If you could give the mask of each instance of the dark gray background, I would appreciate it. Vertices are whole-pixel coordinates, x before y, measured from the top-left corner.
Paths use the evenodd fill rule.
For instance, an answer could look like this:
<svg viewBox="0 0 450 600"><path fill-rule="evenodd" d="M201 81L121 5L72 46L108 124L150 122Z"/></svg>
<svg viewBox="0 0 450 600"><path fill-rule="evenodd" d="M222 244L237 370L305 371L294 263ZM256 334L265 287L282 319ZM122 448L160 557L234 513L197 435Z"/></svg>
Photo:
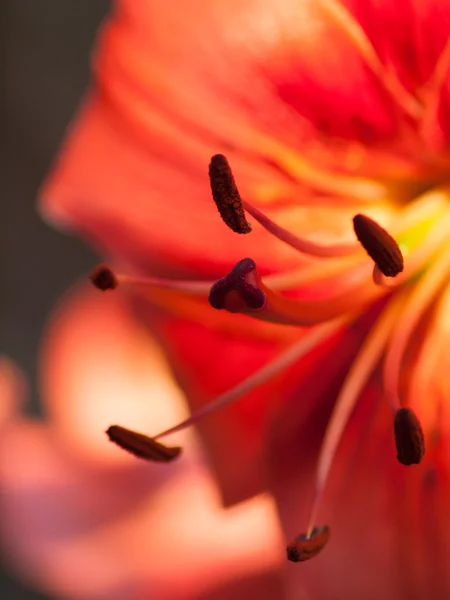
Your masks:
<svg viewBox="0 0 450 600"><path fill-rule="evenodd" d="M1 352L11 356L25 369L33 388L33 411L39 411L36 387L36 358L40 333L46 317L55 301L73 280L87 272L95 262L95 258L81 242L53 231L38 219L35 209L36 193L89 78L89 55L97 27L109 8L108 0L0 0L0 21L2 96L0 107L1 135L0 139L1 233L1 297ZM43 600L43 596L26 589L12 575L2 571L0 575L0 596L2 600Z"/></svg>

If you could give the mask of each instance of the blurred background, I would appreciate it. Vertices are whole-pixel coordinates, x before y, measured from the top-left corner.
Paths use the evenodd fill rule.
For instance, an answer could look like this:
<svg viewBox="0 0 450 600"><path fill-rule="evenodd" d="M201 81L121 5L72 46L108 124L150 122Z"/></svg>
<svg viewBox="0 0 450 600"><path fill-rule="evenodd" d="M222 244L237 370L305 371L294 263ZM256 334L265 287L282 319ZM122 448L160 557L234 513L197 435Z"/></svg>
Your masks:
<svg viewBox="0 0 450 600"><path fill-rule="evenodd" d="M41 221L36 211L36 197L39 186L52 161L63 135L89 79L89 57L97 28L110 7L110 2L102 0L3 0L0 4L0 18L2 53L1 63L3 99L0 116L2 136L1 159L1 257L1 352L8 355L22 366L30 381L32 396L31 411L39 412L39 399L36 381L36 355L41 331L51 308L61 294L74 280L88 272L96 259L81 242L54 231ZM2 600L45 600L44 596L27 589L3 567L0 573L0 596Z"/></svg>

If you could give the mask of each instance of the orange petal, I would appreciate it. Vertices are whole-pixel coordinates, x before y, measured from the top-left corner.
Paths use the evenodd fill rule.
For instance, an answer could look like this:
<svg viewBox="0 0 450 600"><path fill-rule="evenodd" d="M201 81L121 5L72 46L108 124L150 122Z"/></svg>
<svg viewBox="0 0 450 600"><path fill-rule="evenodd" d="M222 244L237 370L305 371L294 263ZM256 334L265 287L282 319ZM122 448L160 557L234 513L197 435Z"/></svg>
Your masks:
<svg viewBox="0 0 450 600"><path fill-rule="evenodd" d="M252 0L228 3L194 1L188 15L181 16L173 0L166 3L135 4L123 1L102 32L96 59L97 85L73 126L53 174L43 190L43 211L62 226L71 226L91 238L104 251L142 268L167 269L186 274L194 272L215 275L254 248L252 256L269 270L300 264L300 258L258 228L244 241L222 226L212 201L207 180L207 166L211 155L232 148L230 154L243 197L255 204L272 203L281 208L305 202L318 206L323 200L313 189L326 193L333 204L336 192L357 202L384 200L387 187L370 179L355 178L324 167L324 148L303 116L317 123L327 117L327 127L345 128L340 134L354 138L354 124L376 136L392 138L395 119L390 101L368 74L364 62L347 39L312 2L300 3L290 0L281 7L275 0L257 7ZM333 119L328 107L333 96ZM340 76L344 64L347 77Z"/></svg>

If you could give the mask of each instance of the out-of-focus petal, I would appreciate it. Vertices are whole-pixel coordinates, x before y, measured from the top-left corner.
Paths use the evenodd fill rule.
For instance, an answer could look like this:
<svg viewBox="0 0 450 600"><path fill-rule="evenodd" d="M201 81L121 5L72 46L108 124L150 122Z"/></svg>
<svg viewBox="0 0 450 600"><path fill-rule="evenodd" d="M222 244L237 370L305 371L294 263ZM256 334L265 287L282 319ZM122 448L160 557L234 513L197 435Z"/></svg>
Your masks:
<svg viewBox="0 0 450 600"><path fill-rule="evenodd" d="M24 375L14 362L5 356L0 356L0 429L3 425L8 426L13 419L18 415L18 412L27 396L28 388Z"/></svg>
<svg viewBox="0 0 450 600"><path fill-rule="evenodd" d="M2 510L0 522L4 552L12 566L32 583L57 596L77 600L140 599L182 600L220 595L220 587L233 586L236 598L246 597L249 592L263 598L282 597L277 574L282 549L275 512L270 497L261 495L232 509L223 510L219 492L192 434L179 434L186 451L179 460L169 465L150 464L130 458L108 442L103 430L114 420L145 431L151 426L163 427L169 419L179 420L186 414L182 398L155 343L125 312L116 296L101 303L97 294L78 290L62 303L45 339L48 347L44 359L44 391L49 394L46 410L50 421L49 427L18 418L3 426L0 448L0 477L2 488Z"/></svg>
<svg viewBox="0 0 450 600"><path fill-rule="evenodd" d="M114 423L153 435L185 419L188 413L182 393L173 380L166 358L148 331L153 330L160 337L171 368L187 393L192 410L241 381L300 335L297 329L282 327L277 336L269 330L265 339L263 335L255 338L244 329L245 337L233 333L235 322L226 329L205 326L198 322L145 309L141 323L132 317L125 299L119 292L102 294L92 288L69 293L56 310L46 331L41 359L42 394L47 414L61 443L66 446L68 452L86 460L88 466L119 468L136 464L136 459L118 449L108 442L104 431ZM208 443L208 450L222 483L226 500L232 502L251 496L265 488L264 481L263 433L272 405L279 401L276 377L270 384L247 395L243 401L205 419L200 428ZM183 446L193 438L189 430L170 438L169 444Z"/></svg>
<svg viewBox="0 0 450 600"><path fill-rule="evenodd" d="M135 464L135 459L108 443L104 431L114 423L153 435L183 420L187 412L180 390L173 381L162 352L147 332L153 329L160 339L172 369L186 393L192 410L232 387L261 367L304 334L299 328L274 327L256 337L245 330L236 332L235 320L230 328L205 326L197 322L145 309L141 325L132 317L120 293L101 294L94 288L68 294L58 307L46 332L41 362L42 374L42 394L46 412L54 426L54 433L68 453L86 461L89 468L110 466L115 469ZM265 456L265 432L272 413L284 400L280 387L287 375L283 373L245 396L240 402L206 418L198 425L208 445L209 454L220 481L225 503L234 503L266 489ZM170 444L183 445L190 440L188 431L170 438ZM290 370L298 376L306 373L304 365L296 365Z"/></svg>
<svg viewBox="0 0 450 600"><path fill-rule="evenodd" d="M102 465L129 464L136 461L109 443L104 433L108 426L115 423L151 434L170 425L178 418L187 414L183 395L173 380L161 351L147 331L131 316L120 294L102 294L88 286L70 292L60 303L54 312L45 334L40 366L41 370L42 395L46 412L61 442L80 457L84 455L89 462L98 461ZM180 442L190 435L184 434Z"/></svg>
<svg viewBox="0 0 450 600"><path fill-rule="evenodd" d="M281 555L280 541L273 507L269 498L261 496L228 511L224 510L211 476L193 452L186 451L183 464L175 468L169 467L162 483L156 469L149 468L112 477L101 473L88 473L64 457L64 449L52 442L50 432L45 428L22 423L9 431L2 441L0 472L2 484L2 544L9 563L31 583L62 597L91 600L119 598L118 589L127 597L141 599L152 597L168 600L195 598L222 584L253 576L258 592L258 578L265 571L275 571Z"/></svg>

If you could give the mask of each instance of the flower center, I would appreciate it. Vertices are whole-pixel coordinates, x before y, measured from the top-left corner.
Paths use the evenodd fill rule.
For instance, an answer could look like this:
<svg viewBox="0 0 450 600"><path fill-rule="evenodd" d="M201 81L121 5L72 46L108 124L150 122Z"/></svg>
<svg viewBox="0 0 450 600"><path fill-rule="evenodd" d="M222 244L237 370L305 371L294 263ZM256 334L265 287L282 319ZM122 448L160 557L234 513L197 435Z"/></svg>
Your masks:
<svg viewBox="0 0 450 600"><path fill-rule="evenodd" d="M114 443L141 458L167 461L177 457L181 449L165 447L160 440L199 421L211 413L235 401L299 361L312 350L362 314L366 306L382 295L388 298L383 310L365 339L348 373L336 400L323 440L317 463L314 498L306 532L287 546L288 559L295 562L311 559L326 545L329 537L329 526L315 526L315 520L337 450L355 406L369 378L379 364L383 363L383 389L393 416L393 429L398 461L405 466L418 465L425 455L425 435L420 421L413 409L405 406L400 391L400 373L408 345L415 328L436 297L450 271L450 250L442 251L450 225L445 194L432 193L407 209L393 236L371 218L358 213L353 220L355 242L348 244L325 246L300 238L277 224L261 211L241 198L228 161L223 155L214 155L209 168L212 195L223 221L237 234L250 234L251 227L246 218L246 212L273 236L316 261L298 272L261 277L256 264L251 258L243 258L222 278L214 282L139 278L114 273L107 266L99 266L91 275L92 282L103 291L131 287L145 293L151 302L179 309L194 304L203 312L208 309L243 314L253 318L274 323L309 327L300 339L233 388L227 390L193 413L188 419L151 437L113 425L106 433ZM324 297L315 298L293 297L286 292L300 289L330 276L335 283Z"/></svg>

